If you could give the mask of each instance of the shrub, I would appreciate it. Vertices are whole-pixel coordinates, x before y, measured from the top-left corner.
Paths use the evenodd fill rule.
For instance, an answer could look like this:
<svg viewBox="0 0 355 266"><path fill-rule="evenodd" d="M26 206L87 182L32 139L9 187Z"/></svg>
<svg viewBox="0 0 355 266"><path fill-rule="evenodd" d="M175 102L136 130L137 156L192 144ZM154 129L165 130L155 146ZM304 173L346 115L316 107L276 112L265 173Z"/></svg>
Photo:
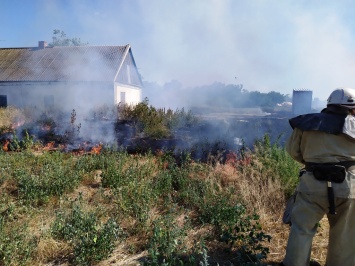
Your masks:
<svg viewBox="0 0 355 266"><path fill-rule="evenodd" d="M28 150L32 148L34 144L34 137L29 135L28 131L26 130L25 129L24 136L21 140L20 140L16 134L16 132L14 132L14 136L12 140L8 144L11 151L24 151Z"/></svg>
<svg viewBox="0 0 355 266"><path fill-rule="evenodd" d="M158 109L149 104L147 97L143 102L140 103L135 106L128 105L124 105L118 106L118 113L119 119L124 120L129 120L134 121L137 133L143 133L147 137L159 139L165 138L169 137L173 135L173 131L179 128L190 127L198 122L198 119L193 115L191 111L187 112L183 109L174 111L170 109Z"/></svg>
<svg viewBox="0 0 355 266"><path fill-rule="evenodd" d="M227 244L228 244L230 251L236 254L238 265L255 265L255 263L261 263L267 256L269 249L263 246L263 241L270 241L271 237L263 232L258 220L259 220L259 216L255 214L251 215L247 215L245 206L233 200L226 195L221 194L207 198L205 203L201 207L201 213L200 220L204 223L208 223L213 224L216 234L220 236L219 240Z"/></svg>
<svg viewBox="0 0 355 266"><path fill-rule="evenodd" d="M146 155L145 157L139 156L131 156L124 152L120 153L106 154L103 164L102 173L102 184L104 187L117 188L121 186L126 185L133 181L138 181L142 178L147 177L151 175L154 168L154 164L152 163L153 155Z"/></svg>
<svg viewBox="0 0 355 266"><path fill-rule="evenodd" d="M278 145L277 142L271 145L269 136L267 134L262 138L256 140L254 145L255 151L254 150L255 155L260 161L265 172L272 172L274 177L280 180L285 190L285 196L288 197L293 193L297 184L299 175L300 165L297 161L293 160L291 156L286 152L285 148Z"/></svg>
<svg viewBox="0 0 355 266"><path fill-rule="evenodd" d="M22 110L19 109L11 106L5 108L3 107L0 108L0 134L2 134L8 132L12 132L12 129L14 125L20 124L24 122L25 120L25 116Z"/></svg>
<svg viewBox="0 0 355 266"><path fill-rule="evenodd" d="M79 204L73 204L71 211L68 213L61 211L57 212L56 218L52 226L51 231L54 238L68 242L73 247L74 256L73 260L76 265L91 265L96 262L98 262L108 257L114 249L116 242L122 234L122 231L113 218L109 218L105 223L101 223L98 219L98 216L93 212L85 213Z"/></svg>
<svg viewBox="0 0 355 266"><path fill-rule="evenodd" d="M18 191L18 197L26 203L34 206L38 206L46 203L51 196L59 196L66 192L71 191L80 181L82 177L79 170L76 171L71 161L65 158L65 154L58 152L52 153L45 153L39 156L29 155L27 157L27 163L20 166L14 170L13 175L14 179L17 181Z"/></svg>
<svg viewBox="0 0 355 266"><path fill-rule="evenodd" d="M211 193L211 185L205 180L197 177L202 176L208 175L208 171L211 170L208 165L185 165L181 168L175 167L170 170L172 186L176 192L174 196L174 200L178 203L187 208L194 208L200 205L201 201L206 195Z"/></svg>
<svg viewBox="0 0 355 266"><path fill-rule="evenodd" d="M140 182L137 180L133 180L126 185L114 190L114 194L116 206L115 207L118 213L119 213L123 216L127 217L127 215L135 219L136 223L134 230L136 233L140 230L145 229L148 223L148 220L151 209L155 207L154 203L156 202L157 198L154 189L154 185L150 182Z"/></svg>
<svg viewBox="0 0 355 266"><path fill-rule="evenodd" d="M37 243L36 238L30 235L25 225L17 225L6 223L4 217L0 215L0 265L24 265L28 264L31 260Z"/></svg>
<svg viewBox="0 0 355 266"><path fill-rule="evenodd" d="M172 214L162 215L162 216L153 222L152 234L149 241L148 248L148 256L145 265L184 265L183 255L186 255L186 249L183 245L183 239L186 235L185 229L182 227L177 225Z"/></svg>

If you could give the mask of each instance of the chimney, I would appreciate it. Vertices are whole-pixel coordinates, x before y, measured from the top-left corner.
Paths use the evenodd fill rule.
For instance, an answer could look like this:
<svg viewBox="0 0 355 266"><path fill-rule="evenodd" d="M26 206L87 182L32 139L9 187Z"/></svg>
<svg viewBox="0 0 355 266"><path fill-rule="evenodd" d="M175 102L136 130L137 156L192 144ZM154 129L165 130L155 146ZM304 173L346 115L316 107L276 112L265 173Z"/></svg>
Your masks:
<svg viewBox="0 0 355 266"><path fill-rule="evenodd" d="M45 41L39 41L38 43L38 47L39 49L43 49L47 47L47 42Z"/></svg>

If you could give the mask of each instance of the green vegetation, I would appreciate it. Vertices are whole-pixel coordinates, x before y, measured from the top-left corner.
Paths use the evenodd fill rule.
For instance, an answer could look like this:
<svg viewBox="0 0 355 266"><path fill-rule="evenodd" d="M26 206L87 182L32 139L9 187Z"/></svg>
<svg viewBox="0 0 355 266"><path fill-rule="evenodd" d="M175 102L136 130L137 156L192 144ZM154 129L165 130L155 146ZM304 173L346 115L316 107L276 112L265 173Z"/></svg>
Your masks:
<svg viewBox="0 0 355 266"><path fill-rule="evenodd" d="M65 263L69 265L111 265L118 260L118 254L140 255L138 262L143 265L223 265L228 262L237 265L266 265L274 240L272 234L264 229L265 215L278 216L285 203L285 199L295 187L299 165L290 158L281 146L270 143L268 136L256 141L253 150L243 147L237 151L227 153L224 163L211 157L204 163L193 160L189 151L183 151L178 155L167 149L156 153L132 154L104 145L99 153L90 152L78 153L59 150L50 150L27 133L22 139L14 138L7 145L12 148L0 150L0 253L0 265L37 265ZM178 127L188 127L194 120L193 116L183 110L175 112L156 109L144 102L134 108L126 106L121 115L126 119L135 121L137 130L151 136L168 136ZM71 125L75 124L75 111L71 117ZM47 115L45 121L53 121Z"/></svg>
<svg viewBox="0 0 355 266"><path fill-rule="evenodd" d="M177 85L171 87L172 84L167 83L162 86L156 83L144 82L145 92L148 98L152 99L157 98L156 95L159 95L158 99L178 98L184 106L187 106L191 108L195 108L198 110L204 107L205 111L213 111L218 108L226 109L231 108L260 108L267 112L275 110L276 105L284 102L291 101L290 95L284 95L278 92L272 91L267 93L263 93L258 91L249 91L244 88L242 84L225 84L218 82L188 89L183 89L181 84L176 80Z"/></svg>
<svg viewBox="0 0 355 266"><path fill-rule="evenodd" d="M0 152L1 189L0 212L1 212L0 245L1 263L5 265L38 263L36 254L43 251L39 250L38 244L49 239L62 242L68 247L67 252L56 257L52 254L42 260L68 261L73 265L90 265L108 257L118 242L138 237L140 241L130 247L134 250L148 250L144 265L193 265L192 262L201 262L207 254L213 266L215 250L208 245L214 241L218 241L221 248L239 265L254 263L262 264L267 258L268 252L267 243L272 237L262 230L258 215L244 198L237 185L233 186L242 172L255 171L262 173L273 172L272 176L264 177L269 183L273 180L284 180L283 171L278 172L273 161L278 160L277 167L282 164L283 149L258 143L258 153L250 153L229 163L235 171L229 184L225 183L225 177L212 165L186 161L178 167L171 156L143 155L132 155L107 149L97 155L78 156L57 152L45 152L35 155L28 151L11 153ZM27 228L32 218L45 216L50 226L41 230ZM191 231L200 230L200 234L194 238L187 237ZM16 257L10 256L15 249L21 249L20 253L16 252ZM264 165L260 168L257 161L262 159ZM31 227L39 227L38 222ZM290 163L286 156L284 162ZM269 199L257 199L261 201Z"/></svg>
<svg viewBox="0 0 355 266"><path fill-rule="evenodd" d="M24 120L25 118L24 112L19 109L13 107L9 107L7 108L0 108L0 134L4 134L4 133L12 131L14 126L18 123Z"/></svg>
<svg viewBox="0 0 355 266"><path fill-rule="evenodd" d="M48 44L48 45L52 47L57 46L81 46L89 44L87 43L82 43L80 38L68 38L65 32L61 30L57 29L56 28L53 32L52 42Z"/></svg>
<svg viewBox="0 0 355 266"><path fill-rule="evenodd" d="M170 109L158 109L151 105L150 106L147 97L144 101L135 106L125 105L119 106L118 112L120 119L125 120L129 120L134 122L137 133L144 133L148 137L160 139L163 138L171 137L174 130L181 128L188 128L196 124L198 120L190 111L187 112L183 109L174 111Z"/></svg>
<svg viewBox="0 0 355 266"><path fill-rule="evenodd" d="M80 205L80 197L78 202L73 202L69 212L65 214L65 210L61 210L56 213L56 218L52 225L51 232L52 236L56 239L68 242L73 250L73 254L72 263L76 265L91 265L108 257L114 249L116 242L123 233L113 218L109 218L105 223L99 223L100 213L95 213L98 211L89 212L85 212Z"/></svg>
<svg viewBox="0 0 355 266"><path fill-rule="evenodd" d="M268 170L272 170L274 172L266 172L265 175L269 175L273 178L279 179L284 189L285 193L288 197L293 193L295 188L298 181L298 174L300 169L300 165L291 158L284 148L278 145L278 143L271 144L269 136L266 135L261 139L256 140L254 145L256 158L258 157L264 168Z"/></svg>

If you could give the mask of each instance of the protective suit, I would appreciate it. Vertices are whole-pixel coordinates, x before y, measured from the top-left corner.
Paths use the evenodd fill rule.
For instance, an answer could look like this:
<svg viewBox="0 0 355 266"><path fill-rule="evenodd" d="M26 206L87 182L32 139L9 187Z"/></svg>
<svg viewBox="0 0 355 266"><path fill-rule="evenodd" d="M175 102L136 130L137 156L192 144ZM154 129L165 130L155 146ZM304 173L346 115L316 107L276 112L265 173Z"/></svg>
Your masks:
<svg viewBox="0 0 355 266"><path fill-rule="evenodd" d="M313 236L316 234L318 223L326 214L330 223L329 242L326 262L326 266L355 266L355 252L353 246L353 242L355 238L355 121L354 113L355 103L355 90L348 88L334 90L328 99L327 107L320 113L303 115L290 119L290 125L294 130L286 145L286 149L293 159L305 165L299 180L295 202L291 214L291 227L283 265L288 266L309 266ZM340 166L344 168L344 177L339 183L317 179L314 174L318 166ZM331 202L329 196L329 183L334 197ZM329 213L331 203L335 209L334 214Z"/></svg>

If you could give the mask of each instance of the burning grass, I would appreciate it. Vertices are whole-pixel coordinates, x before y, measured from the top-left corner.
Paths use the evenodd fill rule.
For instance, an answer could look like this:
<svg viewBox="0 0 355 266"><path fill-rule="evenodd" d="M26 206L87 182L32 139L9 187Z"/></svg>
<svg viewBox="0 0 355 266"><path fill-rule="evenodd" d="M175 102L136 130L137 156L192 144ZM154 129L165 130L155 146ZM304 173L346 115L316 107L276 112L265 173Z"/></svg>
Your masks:
<svg viewBox="0 0 355 266"><path fill-rule="evenodd" d="M22 139L4 139L0 155L0 244L0 265L138 265L161 265L164 261L169 265L183 264L188 265L244 265L248 263L271 264L282 261L289 228L280 221L287 196L294 190L297 179L299 165L288 156L283 148L272 144L267 136L255 142L253 152L244 146L237 150L227 150L220 144L212 145L203 144L192 151L186 150L177 153L167 148L160 147L151 151L137 149L140 153L128 152L100 141L85 141L77 136L79 126L75 120L76 113L72 112L70 125L60 136L52 130L57 123L45 115L46 127L40 127L41 132L47 133L45 142L39 142L27 133ZM141 126L150 123L144 113L149 111L159 117L172 117L163 127L171 129L188 114L182 112L173 118L173 113L149 108L144 102L138 110L126 110L125 116L132 116L137 133L147 132ZM326 246L326 225L323 221L314 242L313 257L324 263ZM22 250L13 256L14 250Z"/></svg>
<svg viewBox="0 0 355 266"><path fill-rule="evenodd" d="M87 265L84 261L89 262L93 265L105 265L131 263L154 265L163 259L170 261L173 265L180 262L190 265L206 260L212 265L231 263L238 265L247 257L256 259L255 254L265 254L265 258L258 263L270 263L282 260L289 227L281 223L281 212L284 206L286 190L281 179L273 168L265 168L266 160L274 160L273 155L268 158L265 150L262 159L255 153L250 151L229 155L227 164L209 164L197 162L186 156L184 161L177 164L175 158L165 151L160 151L156 154L133 155L108 149L98 145L87 152L91 156L83 156L77 153L64 153L54 149L51 145L43 147L42 152L35 155L28 152L7 153L0 152L0 168L7 173L2 176L0 189L3 196L0 201L2 215L0 237L3 241L12 229L16 220L17 239L28 245L28 252L13 258L11 263L29 265L33 264L44 265L56 262L71 265ZM262 233L261 247L240 248L247 239L244 233L252 231ZM17 246L8 239L7 246L0 249L3 265L11 265L7 255ZM324 257L325 243L315 244L313 256L321 262ZM77 239L69 233L73 226L85 235L91 235L92 239ZM111 230L117 233L114 238L99 238ZM233 229L236 224L244 225L239 234ZM323 226L315 241L324 239ZM109 251L102 256L96 256L96 250L103 250ZM298 169L296 164L293 169L289 169L290 175ZM222 241L220 235L226 235L228 231L230 235ZM268 149L274 149L273 154L277 151L277 147L264 147ZM232 236L237 237L239 241L234 241ZM270 243L267 239L267 235L271 237Z"/></svg>
<svg viewBox="0 0 355 266"><path fill-rule="evenodd" d="M25 122L25 116L23 112L19 109L14 107L9 107L7 108L0 108L0 129L2 133L4 133L9 130L17 127L21 125Z"/></svg>

